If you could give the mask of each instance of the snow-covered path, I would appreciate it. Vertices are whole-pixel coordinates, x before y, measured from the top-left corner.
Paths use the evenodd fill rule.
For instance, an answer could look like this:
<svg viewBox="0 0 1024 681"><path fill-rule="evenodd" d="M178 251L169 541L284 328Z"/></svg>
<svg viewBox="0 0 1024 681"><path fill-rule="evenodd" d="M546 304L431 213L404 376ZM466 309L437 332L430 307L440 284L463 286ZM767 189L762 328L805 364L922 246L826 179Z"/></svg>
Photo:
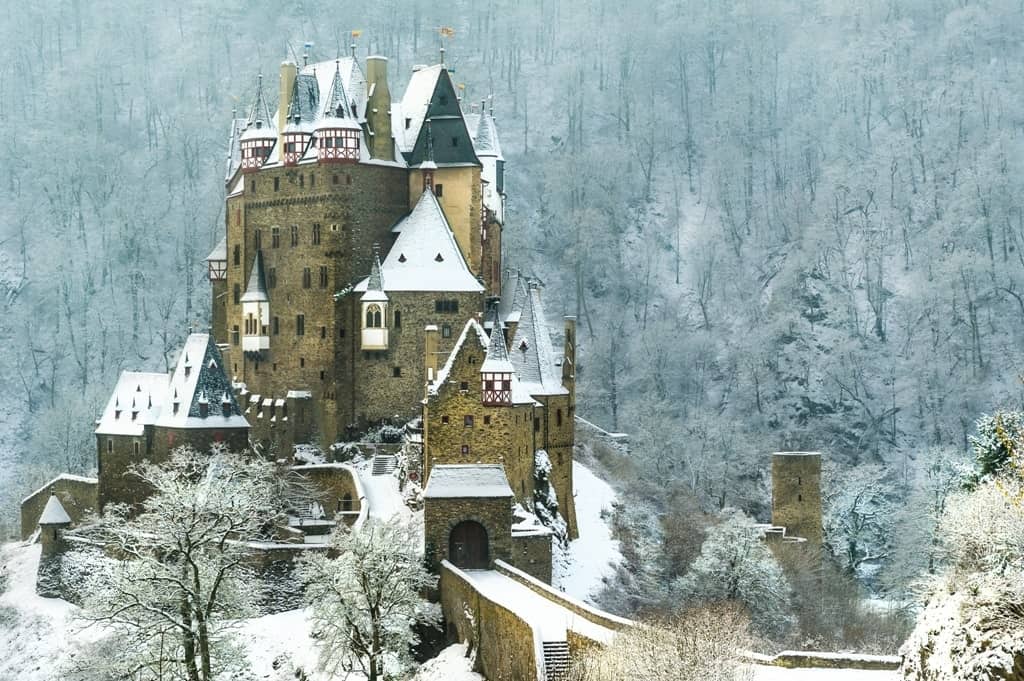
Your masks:
<svg viewBox="0 0 1024 681"><path fill-rule="evenodd" d="M604 643L610 643L614 636L614 632L607 628L591 622L535 592L519 582L495 571L483 570L464 570L465 574L481 594L521 616L524 620L540 629L542 641L565 641L567 629Z"/></svg>
<svg viewBox="0 0 1024 681"><path fill-rule="evenodd" d="M804 668L794 669L772 666L752 665L753 681L896 681L900 678L898 672L892 671L841 669L830 669L824 668L816 669Z"/></svg>

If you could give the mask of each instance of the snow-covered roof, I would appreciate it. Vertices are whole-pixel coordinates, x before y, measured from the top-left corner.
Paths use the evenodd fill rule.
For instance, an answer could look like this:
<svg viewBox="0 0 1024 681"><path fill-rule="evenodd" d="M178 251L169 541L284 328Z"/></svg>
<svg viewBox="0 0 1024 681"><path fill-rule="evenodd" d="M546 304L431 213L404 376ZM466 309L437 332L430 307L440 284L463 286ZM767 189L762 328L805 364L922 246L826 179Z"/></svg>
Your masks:
<svg viewBox="0 0 1024 681"><path fill-rule="evenodd" d="M561 384L561 374L557 364L558 358L553 348L544 313L539 282L527 278L517 271L509 271L506 275L502 288L503 295L499 307L499 316L510 323L514 315L518 313L514 335L509 344L509 357L516 370L518 378L531 395L548 395L565 394L569 391Z"/></svg>
<svg viewBox="0 0 1024 681"><path fill-rule="evenodd" d="M265 302L269 300L267 290L262 258L261 251L257 251L255 256L246 291L240 298L240 302Z"/></svg>
<svg viewBox="0 0 1024 681"><path fill-rule="evenodd" d="M235 399L230 380L224 370L222 356L210 334L191 334L187 339L170 380L163 406L155 425L170 428L248 428L249 424L242 415Z"/></svg>
<svg viewBox="0 0 1024 681"><path fill-rule="evenodd" d="M489 114L485 113L480 115L478 124L476 130L473 131L474 145L478 156L488 156L503 160L498 134L493 117Z"/></svg>
<svg viewBox="0 0 1024 681"><path fill-rule="evenodd" d="M399 236L381 266L384 291L399 291L482 292L485 288L470 270L440 205L432 192L424 191L412 212L396 226ZM369 284L369 277L358 283L354 290L358 292L366 291Z"/></svg>
<svg viewBox="0 0 1024 681"><path fill-rule="evenodd" d="M47 490L57 483L62 480L70 481L94 485L98 484L98 479L93 477L88 477L65 473L55 477L22 499L21 504L23 504L33 497Z"/></svg>
<svg viewBox="0 0 1024 681"><path fill-rule="evenodd" d="M472 465L436 465L430 471L427 486L423 494L424 498L512 498L513 494L502 466L495 464L476 464Z"/></svg>
<svg viewBox="0 0 1024 681"><path fill-rule="evenodd" d="M367 285L366 292L362 295L361 300L365 302L378 302L387 301L388 297L384 291L384 286L379 255L375 246L374 257L370 275L367 281Z"/></svg>
<svg viewBox="0 0 1024 681"><path fill-rule="evenodd" d="M66 512L63 506L55 494L52 493L46 504L38 522L39 525L48 525L71 524L71 518Z"/></svg>
<svg viewBox="0 0 1024 681"><path fill-rule="evenodd" d="M216 261L218 260L223 261L227 260L227 254L226 235L218 243L206 258L207 261Z"/></svg>
<svg viewBox="0 0 1024 681"><path fill-rule="evenodd" d="M514 368L509 358L508 350L506 346L502 325L498 316L497 310L495 310L491 326L490 336L488 344L487 355L480 369L480 373L514 373Z"/></svg>
<svg viewBox="0 0 1024 681"><path fill-rule="evenodd" d="M155 423L166 396L169 379L168 374L162 373L123 371L105 408L95 432L99 435L119 435L142 436L145 426Z"/></svg>
<svg viewBox="0 0 1024 681"><path fill-rule="evenodd" d="M414 71L407 85L406 90L400 102L392 102L392 126L396 143L404 153L411 152L417 140L441 71L443 66L439 65L418 68ZM408 118L409 125L405 126Z"/></svg>

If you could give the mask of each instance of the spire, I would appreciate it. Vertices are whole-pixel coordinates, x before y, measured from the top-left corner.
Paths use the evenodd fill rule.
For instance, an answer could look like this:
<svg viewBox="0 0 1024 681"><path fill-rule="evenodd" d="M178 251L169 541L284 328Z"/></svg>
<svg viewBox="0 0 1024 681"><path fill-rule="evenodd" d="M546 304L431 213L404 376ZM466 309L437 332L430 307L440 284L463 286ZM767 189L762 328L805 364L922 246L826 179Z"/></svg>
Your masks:
<svg viewBox="0 0 1024 681"><path fill-rule="evenodd" d="M331 117L345 118L349 116L350 112L349 103L344 88L340 71L340 60L336 60L336 68L327 104L325 115Z"/></svg>
<svg viewBox="0 0 1024 681"><path fill-rule="evenodd" d="M253 103L250 108L249 114L247 118L247 127L267 125L269 126L272 120L270 110L263 93L262 85L263 73L259 73L257 79L257 83L256 94Z"/></svg>
<svg viewBox="0 0 1024 681"><path fill-rule="evenodd" d="M432 170L437 168L434 158L433 140L432 133L432 121L428 118L426 122L427 129L426 134L426 160L420 164L420 169Z"/></svg>
<svg viewBox="0 0 1024 681"><path fill-rule="evenodd" d="M54 492L51 491L51 495L46 504L38 522L39 525L70 525L72 521Z"/></svg>
<svg viewBox="0 0 1024 681"><path fill-rule="evenodd" d="M510 361L497 305L493 305L491 313L491 329L486 358L481 367L481 372L496 373L512 373L514 368Z"/></svg>
<svg viewBox="0 0 1024 681"><path fill-rule="evenodd" d="M383 280L381 272L380 252L379 243L374 243L373 247L374 257L370 276L368 284L368 290L383 291Z"/></svg>
<svg viewBox="0 0 1024 681"><path fill-rule="evenodd" d="M266 284L261 251L257 251L256 253L247 288L245 292L241 298L241 302L269 302Z"/></svg>

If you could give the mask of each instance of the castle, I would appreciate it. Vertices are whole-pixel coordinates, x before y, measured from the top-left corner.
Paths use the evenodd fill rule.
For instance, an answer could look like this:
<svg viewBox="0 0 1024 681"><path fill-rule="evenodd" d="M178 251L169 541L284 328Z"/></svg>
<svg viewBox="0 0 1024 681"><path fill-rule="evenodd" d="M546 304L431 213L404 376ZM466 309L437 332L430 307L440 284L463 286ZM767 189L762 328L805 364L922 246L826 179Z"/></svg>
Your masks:
<svg viewBox="0 0 1024 681"><path fill-rule="evenodd" d="M233 119L228 144L224 236L206 259L212 294L211 332L190 335L171 374L124 371L96 425L98 477L95 481L59 477L44 489L59 496L73 522L112 503L139 504L147 493L127 472L133 462L165 460L174 448L187 443L202 451L221 441L234 451L249 449L269 458L288 461L295 445L354 441L376 426L409 424L422 434L421 469L411 473L423 485L428 508L451 508L430 484L434 469L499 471L509 494L499 505L482 496L473 505L492 510L476 515L491 561L526 554L541 576L550 580L550 533L511 529L513 504L532 512L538 479L556 501L570 537L577 535L572 475L575 404L575 323L566 317L562 352L556 352L549 333L538 281L502 265L501 240L505 217L504 161L493 113L484 103L465 106L445 64L414 67L403 97L392 100L385 57L368 57L363 65L354 56L300 65L288 60L281 65L278 104L273 111L259 76L246 117ZM359 504L353 474L316 469L305 472L340 497L321 499L322 508L355 513ZM23 534L32 532L50 496L41 490L23 502ZM438 564L466 546L428 527ZM449 529L464 519L430 513L431 522ZM470 488L451 497L474 499Z"/></svg>

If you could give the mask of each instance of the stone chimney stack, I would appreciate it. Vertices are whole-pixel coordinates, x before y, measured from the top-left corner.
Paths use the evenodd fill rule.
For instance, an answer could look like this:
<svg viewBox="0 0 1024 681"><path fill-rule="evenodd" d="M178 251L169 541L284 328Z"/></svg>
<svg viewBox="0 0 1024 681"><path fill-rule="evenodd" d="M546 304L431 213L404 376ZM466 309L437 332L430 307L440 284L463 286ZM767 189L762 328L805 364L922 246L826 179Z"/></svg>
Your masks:
<svg viewBox="0 0 1024 681"><path fill-rule="evenodd" d="M426 326L424 332L424 362L426 383L430 385L436 378L438 370L438 327L432 324Z"/></svg>
<svg viewBox="0 0 1024 681"><path fill-rule="evenodd" d="M277 128L279 149L284 149L283 131L287 123L287 117L295 82L297 78L298 69L296 63L290 60L285 60L280 67L280 81L279 104L277 119Z"/></svg>
<svg viewBox="0 0 1024 681"><path fill-rule="evenodd" d="M368 94L366 117L368 127L372 134L369 144L370 157L375 159L394 160L394 145L391 124L391 97L388 86L387 75L387 58L380 56L371 56L366 58L366 75Z"/></svg>

